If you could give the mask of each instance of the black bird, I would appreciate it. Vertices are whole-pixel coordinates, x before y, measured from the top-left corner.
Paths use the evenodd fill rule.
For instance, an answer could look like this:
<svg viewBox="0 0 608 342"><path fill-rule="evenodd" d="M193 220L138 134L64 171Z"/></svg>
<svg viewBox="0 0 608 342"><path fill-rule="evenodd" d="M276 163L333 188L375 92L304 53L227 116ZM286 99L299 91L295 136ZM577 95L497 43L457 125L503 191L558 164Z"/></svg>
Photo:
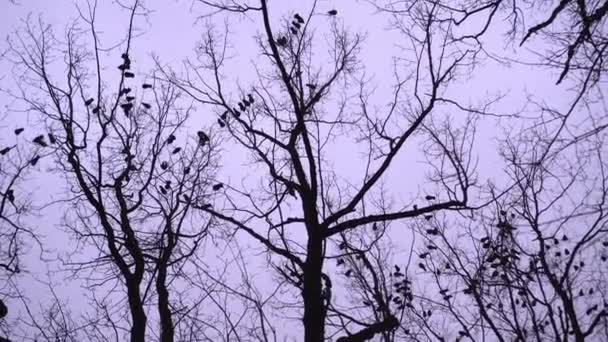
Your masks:
<svg viewBox="0 0 608 342"><path fill-rule="evenodd" d="M253 104L254 103L254 99L252 95L253 94L248 94L248 101L251 103L249 104Z"/></svg>
<svg viewBox="0 0 608 342"><path fill-rule="evenodd" d="M33 166L35 166L39 160L41 158L38 156L33 157L30 161L30 164Z"/></svg>
<svg viewBox="0 0 608 342"><path fill-rule="evenodd" d="M245 111L246 109L246 108L242 102L239 102L238 104L239 108L241 111Z"/></svg>
<svg viewBox="0 0 608 342"><path fill-rule="evenodd" d="M424 217L427 221L431 219L433 216L431 215L425 215Z"/></svg>
<svg viewBox="0 0 608 342"><path fill-rule="evenodd" d="M333 9L327 12L327 14L331 16L333 16L337 15L338 11L337 13L337 10Z"/></svg>
<svg viewBox="0 0 608 342"><path fill-rule="evenodd" d="M232 112L235 117L239 118L241 114L235 107Z"/></svg>
<svg viewBox="0 0 608 342"><path fill-rule="evenodd" d="M122 64L118 66L118 69L122 71L128 70L130 67L130 66L126 64Z"/></svg>
<svg viewBox="0 0 608 342"><path fill-rule="evenodd" d="M167 144L172 144L176 139L176 138L172 133L167 139Z"/></svg>
<svg viewBox="0 0 608 342"><path fill-rule="evenodd" d="M135 98L134 96L128 96L127 95L126 100L130 102L136 99Z"/></svg>
<svg viewBox="0 0 608 342"><path fill-rule="evenodd" d="M303 23L304 23L304 20L297 12L294 16L294 18L298 21L296 22Z"/></svg>
<svg viewBox="0 0 608 342"><path fill-rule="evenodd" d="M13 148L11 147L6 147L1 150L0 151L0 155L5 155Z"/></svg>
<svg viewBox="0 0 608 342"><path fill-rule="evenodd" d="M337 265L339 266L343 264L344 264L344 260L340 258L338 259L337 260Z"/></svg>
<svg viewBox="0 0 608 342"><path fill-rule="evenodd" d="M125 88L121 90L119 95L127 94L131 92L131 88Z"/></svg>
<svg viewBox="0 0 608 342"><path fill-rule="evenodd" d="M212 189L215 191L217 191L221 189L222 187L223 189L223 185L222 183L218 183L214 185L213 184Z"/></svg>
<svg viewBox="0 0 608 342"><path fill-rule="evenodd" d="M18 128L14 130L14 134L17 135L21 134L24 130L24 128Z"/></svg>
<svg viewBox="0 0 608 342"><path fill-rule="evenodd" d="M56 139L56 138L53 133L48 133L47 136L48 134L49 141L51 144L55 144L57 140Z"/></svg>
<svg viewBox="0 0 608 342"><path fill-rule="evenodd" d="M183 197L185 201L185 202L189 203L190 201L190 197L188 195L184 194Z"/></svg>
<svg viewBox="0 0 608 342"><path fill-rule="evenodd" d="M171 181L169 180L167 181L166 181L164 186L165 188L165 189L169 190L171 187Z"/></svg>
<svg viewBox="0 0 608 342"><path fill-rule="evenodd" d="M205 143L209 141L209 137L202 131L198 131L197 133L199 140L200 145L204 145Z"/></svg>
<svg viewBox="0 0 608 342"><path fill-rule="evenodd" d="M151 108L151 105L148 103L143 102L141 103L144 108L149 109Z"/></svg>
<svg viewBox="0 0 608 342"><path fill-rule="evenodd" d="M7 307L1 299L0 301L0 318L2 318L6 316L8 312L8 308Z"/></svg>
<svg viewBox="0 0 608 342"><path fill-rule="evenodd" d="M33 142L43 147L47 147L48 146L44 139L44 135L39 135L33 139Z"/></svg>
<svg viewBox="0 0 608 342"><path fill-rule="evenodd" d="M436 198L436 197L431 195L427 195L426 197L425 195L425 199L429 201L431 200L435 200Z"/></svg>
<svg viewBox="0 0 608 342"><path fill-rule="evenodd" d="M163 187L159 187L160 192L164 195L165 195L167 194L167 190Z"/></svg>
<svg viewBox="0 0 608 342"><path fill-rule="evenodd" d="M93 98L89 98L89 99L85 101L85 106L87 106L91 105L94 101L94 99Z"/></svg>
<svg viewBox="0 0 608 342"><path fill-rule="evenodd" d="M295 28L299 29L301 28L301 24L298 22L297 21L293 21L292 24Z"/></svg>
<svg viewBox="0 0 608 342"><path fill-rule="evenodd" d="M182 148L179 147L175 148L172 152L172 154L176 154L180 152L182 150L180 149Z"/></svg>
<svg viewBox="0 0 608 342"><path fill-rule="evenodd" d="M344 250L347 246L346 242L341 242L339 245L339 249L342 250Z"/></svg>
<svg viewBox="0 0 608 342"><path fill-rule="evenodd" d="M97 114L99 112L100 108L98 105L97 107L96 107L91 111L95 114Z"/></svg>
<svg viewBox="0 0 608 342"><path fill-rule="evenodd" d="M292 27L290 27L290 30L293 35L297 35L298 31L296 28Z"/></svg>
<svg viewBox="0 0 608 342"><path fill-rule="evenodd" d="M6 198L12 203L14 203L15 198L14 193L15 192L11 189L7 190L6 194Z"/></svg>
<svg viewBox="0 0 608 342"><path fill-rule="evenodd" d="M424 271L426 271L426 268L424 264L422 263L420 263L418 264L419 268L420 268Z"/></svg>
<svg viewBox="0 0 608 342"><path fill-rule="evenodd" d="M352 273L352 270L350 269L346 271L345 274L346 277L350 277Z"/></svg>
<svg viewBox="0 0 608 342"><path fill-rule="evenodd" d="M224 121L220 119L217 120L217 121L221 128L224 128L226 125Z"/></svg>
<svg viewBox="0 0 608 342"><path fill-rule="evenodd" d="M422 259L425 259L429 254L430 253L426 252L421 254L418 256Z"/></svg>
<svg viewBox="0 0 608 342"><path fill-rule="evenodd" d="M568 237L564 234L562 238L562 241L567 241L568 239Z"/></svg>
<svg viewBox="0 0 608 342"><path fill-rule="evenodd" d="M375 221L372 226L372 228L375 232L378 228L377 224Z"/></svg>
<svg viewBox="0 0 608 342"><path fill-rule="evenodd" d="M276 42L278 46L283 47L287 45L288 41L286 37L282 36L278 38Z"/></svg>
<svg viewBox="0 0 608 342"><path fill-rule="evenodd" d="M161 162L160 166L162 170L167 170L169 165L167 161L162 161L164 162Z"/></svg>
<svg viewBox="0 0 608 342"><path fill-rule="evenodd" d="M124 75L125 78L134 78L134 73L130 72L125 72Z"/></svg>
<svg viewBox="0 0 608 342"><path fill-rule="evenodd" d="M152 85L150 84L144 83L143 85L142 83L142 88L145 89L153 88L152 87Z"/></svg>
<svg viewBox="0 0 608 342"><path fill-rule="evenodd" d="M185 173L183 174L189 174L190 172L190 168L189 167L185 167L183 172Z"/></svg>

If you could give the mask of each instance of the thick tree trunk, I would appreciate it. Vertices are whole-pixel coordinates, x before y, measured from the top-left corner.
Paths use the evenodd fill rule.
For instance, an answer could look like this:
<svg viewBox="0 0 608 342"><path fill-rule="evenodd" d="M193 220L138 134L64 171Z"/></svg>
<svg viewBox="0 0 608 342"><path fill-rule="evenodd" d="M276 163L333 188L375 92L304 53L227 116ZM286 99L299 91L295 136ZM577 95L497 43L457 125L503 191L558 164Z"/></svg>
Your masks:
<svg viewBox="0 0 608 342"><path fill-rule="evenodd" d="M322 274L323 260L322 239L315 235L309 235L307 257L305 263L303 288L304 310L304 318L303 318L305 333L305 342L320 342L324 341L325 333L325 315L326 311L322 294Z"/></svg>
<svg viewBox="0 0 608 342"><path fill-rule="evenodd" d="M160 342L174 342L174 329L172 319L172 313L169 304L169 293L166 287L166 277L167 273L166 266L162 265L159 269L156 283L156 287L158 298L158 307L161 329L161 335Z"/></svg>
<svg viewBox="0 0 608 342"><path fill-rule="evenodd" d="M130 342L145 342L145 336L147 320L142 301L138 282L131 283L127 282L128 296L129 305L131 313L132 319L132 324L130 332Z"/></svg>

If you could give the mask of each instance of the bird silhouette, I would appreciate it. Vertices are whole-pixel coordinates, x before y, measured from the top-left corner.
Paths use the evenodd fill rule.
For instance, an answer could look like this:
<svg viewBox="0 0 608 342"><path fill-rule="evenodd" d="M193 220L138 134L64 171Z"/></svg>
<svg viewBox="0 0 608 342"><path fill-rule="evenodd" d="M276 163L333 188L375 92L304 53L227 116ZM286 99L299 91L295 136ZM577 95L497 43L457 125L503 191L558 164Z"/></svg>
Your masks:
<svg viewBox="0 0 608 342"><path fill-rule="evenodd" d="M135 98L134 96L128 96L127 95L126 100L130 102L136 99Z"/></svg>
<svg viewBox="0 0 608 342"><path fill-rule="evenodd" d="M98 106L96 107L92 110L93 113L96 114L100 111L100 107Z"/></svg>
<svg viewBox="0 0 608 342"><path fill-rule="evenodd" d="M39 156L37 156L33 157L30 161L30 165L35 166L38 162L40 158Z"/></svg>
<svg viewBox="0 0 608 342"><path fill-rule="evenodd" d="M149 103L143 102L141 103L144 108L149 109L151 108L151 105Z"/></svg>
<svg viewBox="0 0 608 342"><path fill-rule="evenodd" d="M160 192L164 195L165 195L167 194L167 190L163 187L159 187Z"/></svg>
<svg viewBox="0 0 608 342"><path fill-rule="evenodd" d="M15 198L14 193L15 192L11 189L7 190L6 194L6 198L12 203L14 203Z"/></svg>
<svg viewBox="0 0 608 342"><path fill-rule="evenodd" d="M425 215L424 218L425 219L428 221L429 220L434 216L432 215Z"/></svg>
<svg viewBox="0 0 608 342"><path fill-rule="evenodd" d="M94 99L92 98L90 98L85 101L85 106L87 106L91 105L94 101Z"/></svg>
<svg viewBox="0 0 608 342"><path fill-rule="evenodd" d="M169 165L167 161L162 161L160 165L161 169L163 170L167 170Z"/></svg>
<svg viewBox="0 0 608 342"><path fill-rule="evenodd" d="M219 119L217 121L220 127L223 128L227 125L225 123L223 120Z"/></svg>
<svg viewBox="0 0 608 342"><path fill-rule="evenodd" d="M4 318L7 314L8 313L8 309L4 302L1 299L0 301L0 318Z"/></svg>
<svg viewBox="0 0 608 342"><path fill-rule="evenodd" d="M418 256L422 259L425 259L429 254L430 253L426 252L421 254Z"/></svg>
<svg viewBox="0 0 608 342"><path fill-rule="evenodd" d="M215 191L217 191L223 188L223 184L222 183L218 183L214 185L213 184L212 189Z"/></svg>
<svg viewBox="0 0 608 342"><path fill-rule="evenodd" d="M49 141L51 144L55 144L57 141L57 140L53 133L48 133L47 136L48 134Z"/></svg>
<svg viewBox="0 0 608 342"><path fill-rule="evenodd" d="M297 13L294 16L295 20L300 23L304 23L305 22L303 18Z"/></svg>
<svg viewBox="0 0 608 342"><path fill-rule="evenodd" d="M176 154L180 152L182 150L180 149L182 148L179 147L175 148L172 152L172 154Z"/></svg>
<svg viewBox="0 0 608 342"><path fill-rule="evenodd" d="M419 268L420 268L424 271L426 271L426 268L424 264L422 263L420 263L418 264Z"/></svg>
<svg viewBox="0 0 608 342"><path fill-rule="evenodd" d="M276 40L277 45L281 47L283 47L287 45L288 41L286 37L282 36Z"/></svg>
<svg viewBox="0 0 608 342"><path fill-rule="evenodd" d="M297 29L300 29L301 27L301 23L300 23L296 21L292 21L292 25Z"/></svg>
<svg viewBox="0 0 608 342"><path fill-rule="evenodd" d="M190 201L190 197L188 195L184 194L183 197L185 202L189 203Z"/></svg>
<svg viewBox="0 0 608 342"><path fill-rule="evenodd" d="M330 16L334 16L337 15L338 11L337 13L337 10L333 9L331 10L330 10L326 13Z"/></svg>
<svg viewBox="0 0 608 342"><path fill-rule="evenodd" d="M234 108L232 112L235 117L238 118L239 118L241 114L240 111L235 108Z"/></svg>
<svg viewBox="0 0 608 342"><path fill-rule="evenodd" d="M6 147L0 150L0 155L5 155L13 148L11 147Z"/></svg>
<svg viewBox="0 0 608 342"><path fill-rule="evenodd" d="M130 72L125 72L124 75L125 78L134 78L134 73Z"/></svg>
<svg viewBox="0 0 608 342"><path fill-rule="evenodd" d="M145 84L142 84L142 88L145 89L153 88L152 87L152 85L147 83L143 83Z"/></svg>
<svg viewBox="0 0 608 342"><path fill-rule="evenodd" d="M24 130L24 128L18 128L14 130L14 134L16 135L20 135Z"/></svg>
<svg viewBox="0 0 608 342"><path fill-rule="evenodd" d="M171 188L171 182L172 181L169 180L165 181L165 183L164 188L168 190Z"/></svg>
<svg viewBox="0 0 608 342"><path fill-rule="evenodd" d="M340 259L337 259L337 263L335 263L339 266L344 264L344 260L342 258L338 258Z"/></svg>
<svg viewBox="0 0 608 342"><path fill-rule="evenodd" d="M254 99L252 95L253 94L248 94L248 101L251 103L249 104L253 104L254 103Z"/></svg>
<svg viewBox="0 0 608 342"><path fill-rule="evenodd" d="M202 131L198 131L197 134L197 135L199 139L199 143L200 145L204 145L205 143L209 141L209 137Z"/></svg>
<svg viewBox="0 0 608 342"><path fill-rule="evenodd" d="M46 147L48 146L44 139L44 135L39 135L33 139L33 142L39 145L39 146Z"/></svg>
<svg viewBox="0 0 608 342"><path fill-rule="evenodd" d="M176 139L176 137L173 134L169 135L169 136L166 141L168 145L169 144L172 144Z"/></svg>
<svg viewBox="0 0 608 342"><path fill-rule="evenodd" d="M189 167L185 167L183 171L185 173L183 174L188 174L190 173L190 169Z"/></svg>
<svg viewBox="0 0 608 342"><path fill-rule="evenodd" d="M248 100L244 98L242 101L245 107L249 107L251 105L249 101Z"/></svg>
<svg viewBox="0 0 608 342"><path fill-rule="evenodd" d="M245 111L246 109L246 108L242 102L239 102L238 104L239 108L241 111Z"/></svg>
<svg viewBox="0 0 608 342"><path fill-rule="evenodd" d="M429 201L437 199L436 198L436 197L431 195L427 195L426 197L425 195L425 199Z"/></svg>
<svg viewBox="0 0 608 342"><path fill-rule="evenodd" d="M350 277L352 273L352 270L350 269L348 270L344 273L346 277Z"/></svg>

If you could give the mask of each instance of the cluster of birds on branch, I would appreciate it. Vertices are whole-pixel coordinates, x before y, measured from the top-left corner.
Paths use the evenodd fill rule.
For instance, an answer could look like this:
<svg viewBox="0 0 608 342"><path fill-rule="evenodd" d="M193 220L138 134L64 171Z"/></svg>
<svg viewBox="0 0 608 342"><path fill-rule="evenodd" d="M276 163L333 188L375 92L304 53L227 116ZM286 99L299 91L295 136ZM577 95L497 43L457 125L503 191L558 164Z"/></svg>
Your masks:
<svg viewBox="0 0 608 342"><path fill-rule="evenodd" d="M293 17L293 19L289 28L290 31L293 35L297 35L299 33L302 26L305 22L304 18L300 14L296 13ZM276 44L281 47L284 47L288 45L288 40L286 36L281 36L276 39ZM334 9L327 11L327 15L332 17L337 15L338 11Z"/></svg>
<svg viewBox="0 0 608 342"><path fill-rule="evenodd" d="M217 121L220 127L222 128L226 127L227 122L228 118L228 114L231 113L236 119L240 118L242 112L246 111L254 104L255 100L252 94L250 93L245 97L243 97L241 101L237 103L238 109L235 106L232 110L228 110L221 114Z"/></svg>

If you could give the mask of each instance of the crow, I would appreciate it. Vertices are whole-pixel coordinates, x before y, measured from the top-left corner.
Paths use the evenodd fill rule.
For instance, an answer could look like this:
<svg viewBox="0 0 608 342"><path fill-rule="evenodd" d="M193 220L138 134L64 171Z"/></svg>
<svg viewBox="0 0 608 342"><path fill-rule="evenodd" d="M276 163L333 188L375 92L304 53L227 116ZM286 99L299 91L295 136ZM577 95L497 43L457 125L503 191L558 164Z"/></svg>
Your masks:
<svg viewBox="0 0 608 342"><path fill-rule="evenodd" d="M127 94L131 92L131 88L125 88L121 90L119 95Z"/></svg>
<svg viewBox="0 0 608 342"><path fill-rule="evenodd" d="M44 139L44 135L39 135L33 139L33 142L39 145L39 146L46 147L48 146Z"/></svg>
<svg viewBox="0 0 608 342"><path fill-rule="evenodd" d="M48 133L47 136L48 134L49 141L51 144L55 144L57 142L56 138L53 133Z"/></svg>
<svg viewBox="0 0 608 342"><path fill-rule="evenodd" d="M295 28L299 29L301 28L301 24L298 22L297 21L293 21L292 24Z"/></svg>
<svg viewBox="0 0 608 342"><path fill-rule="evenodd" d="M175 148L172 152L172 154L176 154L180 152L182 150L180 149L182 148L179 147Z"/></svg>
<svg viewBox="0 0 608 342"><path fill-rule="evenodd" d="M33 157L30 161L30 164L33 166L35 166L39 160L41 158L38 156Z"/></svg>
<svg viewBox="0 0 608 342"><path fill-rule="evenodd" d="M252 95L253 94L248 94L248 101L251 103L249 104L253 104L254 103L254 99Z"/></svg>
<svg viewBox="0 0 608 342"><path fill-rule="evenodd" d="M234 109L233 110L232 112L235 117L239 118L241 114L238 110Z"/></svg>
<svg viewBox="0 0 608 342"><path fill-rule="evenodd" d="M286 37L282 36L276 40L277 45L281 47L283 47L287 45L288 41Z"/></svg>
<svg viewBox="0 0 608 342"><path fill-rule="evenodd" d="M190 201L190 197L188 195L184 194L183 197L185 201L185 202L189 203Z"/></svg>
<svg viewBox="0 0 608 342"><path fill-rule="evenodd" d="M350 277L352 273L352 270L350 269L348 270L344 273L346 277Z"/></svg>
<svg viewBox="0 0 608 342"><path fill-rule="evenodd" d="M223 128L227 125L225 123L223 120L219 119L217 121L220 127Z"/></svg>
<svg viewBox="0 0 608 342"><path fill-rule="evenodd" d="M6 194L6 198L12 203L14 203L15 198L14 193L15 192L11 189L7 190Z"/></svg>
<svg viewBox="0 0 608 342"><path fill-rule="evenodd" d="M222 183L218 183L214 185L213 184L212 189L215 191L217 191L223 188L223 184Z"/></svg>
<svg viewBox="0 0 608 342"><path fill-rule="evenodd" d="M169 136L166 141L168 145L169 144L172 144L176 139L176 137L173 134L169 135Z"/></svg>
<svg viewBox="0 0 608 342"><path fill-rule="evenodd" d="M161 187L159 187L160 192L164 195L165 195L167 194L167 190L165 188Z"/></svg>
<svg viewBox="0 0 608 342"><path fill-rule="evenodd" d="M167 161L162 161L164 162L161 162L160 166L162 170L167 170L169 165Z"/></svg>
<svg viewBox="0 0 608 342"><path fill-rule="evenodd" d="M248 100L244 98L242 101L245 107L249 107L251 105L249 101Z"/></svg>
<svg viewBox="0 0 608 342"><path fill-rule="evenodd" d="M425 215L424 218L425 219L428 221L429 220L434 216L432 215Z"/></svg>
<svg viewBox="0 0 608 342"><path fill-rule="evenodd" d="M187 167L186 168L185 167L183 171L184 173L185 174L189 174L190 173L190 169L191 168Z"/></svg>
<svg viewBox="0 0 608 342"><path fill-rule="evenodd" d="M418 264L419 268L420 268L424 271L426 272L426 268L424 264L422 263L420 263Z"/></svg>
<svg viewBox="0 0 608 342"><path fill-rule="evenodd" d="M338 259L337 260L337 265L339 266L343 264L344 264L344 260L340 258Z"/></svg>
<svg viewBox="0 0 608 342"><path fill-rule="evenodd" d="M307 83L306 86L312 90L315 90L316 89L316 85L311 83Z"/></svg>
<svg viewBox="0 0 608 342"><path fill-rule="evenodd" d="M18 128L14 130L14 134L16 135L20 135L24 130L24 128Z"/></svg>
<svg viewBox="0 0 608 342"><path fill-rule="evenodd" d="M334 16L337 15L338 11L337 13L337 10L333 9L329 11L326 13L330 16Z"/></svg>
<svg viewBox="0 0 608 342"><path fill-rule="evenodd" d="M1 150L0 151L0 155L5 155L13 148L11 147L6 147Z"/></svg>
<svg viewBox="0 0 608 342"><path fill-rule="evenodd" d="M151 108L151 105L149 103L143 102L141 103L144 108L149 109Z"/></svg>
<svg viewBox="0 0 608 342"><path fill-rule="evenodd" d="M143 85L142 83L142 88L145 89L153 88L152 87L152 85L150 84L144 83Z"/></svg>
<svg viewBox="0 0 608 342"><path fill-rule="evenodd" d="M124 75L125 78L134 78L134 73L130 72L125 72Z"/></svg>
<svg viewBox="0 0 608 342"><path fill-rule="evenodd" d="M436 198L436 197L431 195L427 195L426 197L425 195L425 199L429 201L437 199Z"/></svg>
<svg viewBox="0 0 608 342"><path fill-rule="evenodd" d="M171 188L171 181L169 180L165 182L164 188L168 190Z"/></svg>
<svg viewBox="0 0 608 342"><path fill-rule="evenodd" d="M124 64L122 64L118 66L118 69L122 71L128 70L130 67L131 66Z"/></svg>
<svg viewBox="0 0 608 342"><path fill-rule="evenodd" d="M245 105L241 102L238 103L239 108L241 111L245 111L246 109Z"/></svg>
<svg viewBox="0 0 608 342"><path fill-rule="evenodd" d="M303 18L297 13L294 16L294 18L298 21L296 22L303 23L305 22Z"/></svg>
<svg viewBox="0 0 608 342"><path fill-rule="evenodd" d="M292 27L291 26L290 30L293 35L297 35L298 31L296 28Z"/></svg>
<svg viewBox="0 0 608 342"><path fill-rule="evenodd" d="M425 259L429 254L430 253L426 252L421 254L418 256L422 259Z"/></svg>
<svg viewBox="0 0 608 342"><path fill-rule="evenodd" d="M85 106L87 106L91 105L94 101L94 99L93 98L89 98L89 99L85 101Z"/></svg>
<svg viewBox="0 0 608 342"><path fill-rule="evenodd" d="M126 100L130 102L136 99L135 98L134 96L128 96L127 95Z"/></svg>

